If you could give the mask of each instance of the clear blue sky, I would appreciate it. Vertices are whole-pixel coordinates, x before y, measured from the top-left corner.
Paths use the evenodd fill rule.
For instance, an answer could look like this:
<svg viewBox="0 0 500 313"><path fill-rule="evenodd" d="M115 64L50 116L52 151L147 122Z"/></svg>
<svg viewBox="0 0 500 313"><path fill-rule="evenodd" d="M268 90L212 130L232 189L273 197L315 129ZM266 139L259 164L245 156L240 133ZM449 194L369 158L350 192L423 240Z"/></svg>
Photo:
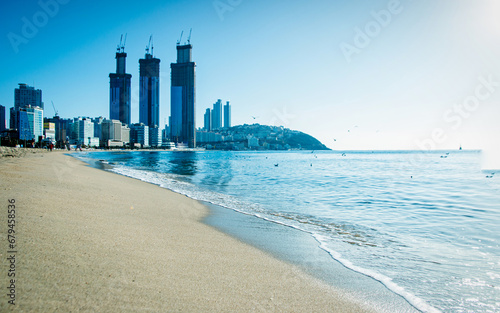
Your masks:
<svg viewBox="0 0 500 313"><path fill-rule="evenodd" d="M297 0L281 1L248 0L134 1L101 1L59 0L58 11L48 15L37 1L2 1L0 5L1 47L0 105L12 107L14 90L20 81L44 90L45 116L53 116L51 99L62 117L89 116L109 116L109 73L115 70L114 54L121 35L127 33L127 72L132 73L132 121L138 121L138 59L143 57L150 34L154 37L155 56L161 59L161 121L170 114L170 63L175 61L175 44L184 29L184 40L192 27L193 58L197 65L197 125L202 126L204 110L219 99L232 101L233 124L254 123L281 125L309 133L335 149L418 149L420 145L444 149L457 147L488 149L499 145L500 122L500 2L493 0L446 0L396 1L392 0L314 1ZM23 31L24 20L37 21L36 34ZM24 37L23 43L12 44L13 34Z"/></svg>

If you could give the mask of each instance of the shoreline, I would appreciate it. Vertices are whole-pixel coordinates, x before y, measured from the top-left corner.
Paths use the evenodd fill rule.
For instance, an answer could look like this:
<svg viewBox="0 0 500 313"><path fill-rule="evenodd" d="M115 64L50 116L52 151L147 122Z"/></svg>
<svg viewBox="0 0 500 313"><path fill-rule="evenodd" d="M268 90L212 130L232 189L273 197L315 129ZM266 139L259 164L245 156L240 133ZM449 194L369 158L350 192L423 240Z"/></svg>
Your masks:
<svg viewBox="0 0 500 313"><path fill-rule="evenodd" d="M326 283L347 293L352 297L369 304L379 312L398 312L415 313L420 311L410 303L408 299L390 289L382 282L368 275L356 271L346 266L331 256L329 252L320 246L321 244L312 234L296 228L218 205L202 201L210 209L211 214L204 218L203 222L229 235L268 253L274 257L298 267L304 272ZM267 239L272 237L272 241Z"/></svg>
<svg viewBox="0 0 500 313"><path fill-rule="evenodd" d="M208 214L208 209L197 201L152 184L90 167L85 163L63 153L53 152L0 160L2 200L15 199L17 204L18 264L17 299L16 308L23 310L94 310L103 311L118 310L127 312L184 311L288 311L300 312L321 311L348 312L374 312L374 310L346 295L342 292L304 273L295 266L291 265L202 223L202 219ZM6 296L2 294L0 306L2 311L10 308ZM2 271L6 273L8 265L5 257L1 259ZM5 239L0 246L3 255L7 251ZM7 215L1 214L0 223L7 224Z"/></svg>
<svg viewBox="0 0 500 313"><path fill-rule="evenodd" d="M339 288L355 299L359 299L381 312L420 312L416 305L412 304L412 301L421 301L410 294L404 295L400 293L402 289L392 290L385 282L363 272L351 268L335 258L328 249L324 249L321 242L311 233L295 227L264 218L232 208L216 204L206 200L195 198L164 186L158 182L154 182L112 171L117 174L147 182L185 196L201 203L209 209L210 214L203 218L202 222L228 235L267 253L275 258L298 267L304 272L335 288ZM113 168L113 163L102 162L97 159L86 157L81 160L98 169L109 170ZM295 238L291 241L288 237Z"/></svg>

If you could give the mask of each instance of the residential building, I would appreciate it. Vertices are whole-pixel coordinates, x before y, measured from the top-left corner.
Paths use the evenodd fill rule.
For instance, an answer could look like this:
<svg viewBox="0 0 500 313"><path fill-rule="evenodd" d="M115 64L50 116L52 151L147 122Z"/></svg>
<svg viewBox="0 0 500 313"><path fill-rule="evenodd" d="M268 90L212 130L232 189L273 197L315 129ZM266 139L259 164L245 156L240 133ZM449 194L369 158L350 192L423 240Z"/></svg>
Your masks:
<svg viewBox="0 0 500 313"><path fill-rule="evenodd" d="M130 128L119 121L115 120L104 119L101 124L101 133L100 137L101 141L101 146L107 146L105 147L114 146L122 146L130 142Z"/></svg>
<svg viewBox="0 0 500 313"><path fill-rule="evenodd" d="M102 127L102 122L104 121L104 117L100 116L101 117L91 118L91 122L93 123L94 129L94 136L99 138L101 141Z"/></svg>
<svg viewBox="0 0 500 313"><path fill-rule="evenodd" d="M14 108L11 109L11 120L13 119L18 131L20 141L21 140L26 140L38 142L43 136L43 111L41 108L28 105L18 110Z"/></svg>
<svg viewBox="0 0 500 313"><path fill-rule="evenodd" d="M71 138L73 143L78 145L99 146L99 138L94 135L94 126L91 119L83 117L79 117L74 119L72 125L72 136Z"/></svg>
<svg viewBox="0 0 500 313"><path fill-rule="evenodd" d="M210 108L207 108L205 113L204 116L204 130L207 131L211 131L211 112Z"/></svg>
<svg viewBox="0 0 500 313"><path fill-rule="evenodd" d="M231 128L231 110L230 101L227 101L225 106L224 107L224 128L229 129L227 128Z"/></svg>
<svg viewBox="0 0 500 313"><path fill-rule="evenodd" d="M149 52L150 50L149 45L146 49L145 59L139 59L140 71L139 94L139 123L142 123L150 128L159 127L159 116L160 112L159 99L159 89L160 91L159 82L159 69L160 59L154 58L152 53L153 49L151 45L151 55Z"/></svg>
<svg viewBox="0 0 500 313"><path fill-rule="evenodd" d="M200 143L218 143L223 141L224 139L224 137L220 133L201 131L197 131L197 142Z"/></svg>
<svg viewBox="0 0 500 313"><path fill-rule="evenodd" d="M118 120L114 120L106 119L102 121L101 126L101 136L100 134L101 141L105 142L105 143L109 141L109 140L114 141L122 141L122 123Z"/></svg>
<svg viewBox="0 0 500 313"><path fill-rule="evenodd" d="M122 142L125 144L131 143L130 142L130 128L126 125L122 124L121 131Z"/></svg>
<svg viewBox="0 0 500 313"><path fill-rule="evenodd" d="M55 123L51 122L45 122L45 120L43 124L45 126L43 127L44 133L44 139L50 139L53 141L55 141L56 136Z"/></svg>
<svg viewBox="0 0 500 313"><path fill-rule="evenodd" d="M20 113L21 110L29 107L31 113L33 108L37 108L42 111L42 117L43 113L42 90L33 88L24 83L20 83L18 88L15 89L14 100L14 107L10 109L10 128L20 131L21 126L19 123L21 119L28 116L24 113ZM38 132L38 136L43 136L43 117L42 119L41 126L39 126L40 132ZM25 127L28 124L23 124L23 133L27 130ZM22 136L24 137L31 136L24 133ZM29 131L34 136L33 130Z"/></svg>
<svg viewBox="0 0 500 313"><path fill-rule="evenodd" d="M40 89L36 89L27 85L23 83L19 83L19 87L15 89L14 102L14 108L17 110L24 107L29 106L34 107L38 107L43 110L44 108L44 104L42 101L42 92Z"/></svg>
<svg viewBox="0 0 500 313"><path fill-rule="evenodd" d="M149 146L152 147L158 147L162 145L162 133L159 127L155 126L156 127L149 127Z"/></svg>
<svg viewBox="0 0 500 313"><path fill-rule="evenodd" d="M0 105L0 132L3 131L7 129L6 124L5 106Z"/></svg>
<svg viewBox="0 0 500 313"><path fill-rule="evenodd" d="M132 75L126 73L126 61L127 53L124 52L124 46L119 46L115 55L116 61L116 73L109 73L110 83L110 119L118 120L126 125L130 125L131 121L131 79Z"/></svg>
<svg viewBox="0 0 500 313"><path fill-rule="evenodd" d="M163 143L171 141L170 140L170 129L168 125L166 124L164 129L162 131L162 141Z"/></svg>
<svg viewBox="0 0 500 313"><path fill-rule="evenodd" d="M212 112L211 129L212 130L217 130L222 128L222 100L218 99L216 103L214 103Z"/></svg>
<svg viewBox="0 0 500 313"><path fill-rule="evenodd" d="M130 140L131 144L137 144L141 146L142 147L148 147L149 145L149 127L146 125L142 123L137 123L130 126Z"/></svg>
<svg viewBox="0 0 500 313"><path fill-rule="evenodd" d="M196 147L195 95L196 95L195 80L195 70L196 64L192 60L192 44L182 45L178 44L176 48L177 50L177 63L171 63L171 120L170 124L171 132L171 140L176 143L182 143L186 144L191 148Z"/></svg>
<svg viewBox="0 0 500 313"><path fill-rule="evenodd" d="M73 121L72 119L63 119L56 115L57 116L55 116L51 118L44 118L44 124L47 123L53 123L55 128L55 140L57 144L55 144L59 147L63 147L68 140L72 133L71 128Z"/></svg>
<svg viewBox="0 0 500 313"><path fill-rule="evenodd" d="M259 140L258 138L251 135L249 135L247 136L248 144L248 148L258 148L259 146Z"/></svg>

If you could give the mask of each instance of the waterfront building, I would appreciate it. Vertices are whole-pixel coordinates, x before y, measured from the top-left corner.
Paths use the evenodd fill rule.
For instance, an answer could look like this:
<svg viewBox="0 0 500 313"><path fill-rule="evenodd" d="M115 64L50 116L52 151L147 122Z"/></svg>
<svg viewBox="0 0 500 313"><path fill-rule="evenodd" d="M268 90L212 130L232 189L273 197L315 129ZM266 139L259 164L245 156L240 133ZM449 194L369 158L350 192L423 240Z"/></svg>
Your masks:
<svg viewBox="0 0 500 313"><path fill-rule="evenodd" d="M211 130L217 130L222 128L222 100L218 99L216 103L213 104L212 116L211 125Z"/></svg>
<svg viewBox="0 0 500 313"><path fill-rule="evenodd" d="M168 125L166 124L165 123L165 127L162 131L162 143L169 142L170 140L170 129Z"/></svg>
<svg viewBox="0 0 500 313"><path fill-rule="evenodd" d="M5 106L0 105L0 132L3 131L7 129L6 124Z"/></svg>
<svg viewBox="0 0 500 313"><path fill-rule="evenodd" d="M58 147L63 147L64 145L71 135L71 126L74 120L70 119L63 119L56 115L57 116L55 116L51 118L44 118L44 124L47 123L53 123L55 127L55 138L54 138L56 142Z"/></svg>
<svg viewBox="0 0 500 313"><path fill-rule="evenodd" d="M219 133L203 131L197 131L197 142L202 143L219 143L224 141L224 137Z"/></svg>
<svg viewBox="0 0 500 313"><path fill-rule="evenodd" d="M149 127L149 146L154 147L158 147L162 145L162 132L161 132L159 127L155 126L153 127Z"/></svg>
<svg viewBox="0 0 500 313"><path fill-rule="evenodd" d="M50 140L55 142L56 135L55 124L56 123L50 122L45 122L45 120L43 124L45 126L43 127L44 133L44 139L50 139Z"/></svg>
<svg viewBox="0 0 500 313"><path fill-rule="evenodd" d="M93 123L94 129L94 136L99 138L101 141L102 127L102 122L104 121L104 117L100 116L101 117L91 118L91 122Z"/></svg>
<svg viewBox="0 0 500 313"><path fill-rule="evenodd" d="M149 127L146 125L142 123L137 123L130 126L130 140L131 144L138 144L142 147L148 147L149 145Z"/></svg>
<svg viewBox="0 0 500 313"><path fill-rule="evenodd" d="M211 131L211 112L210 108L207 108L205 113L204 116L204 130L207 131Z"/></svg>
<svg viewBox="0 0 500 313"><path fill-rule="evenodd" d="M99 146L99 138L94 136L94 124L90 118L83 117L79 117L74 119L72 125L72 133L71 138L73 143L78 145Z"/></svg>
<svg viewBox="0 0 500 313"><path fill-rule="evenodd" d="M43 112L42 91L29 86L23 83L19 83L19 87L15 89L14 100L14 106L10 110L10 128L19 130L20 132L21 126L19 123L21 119L28 118L28 115L25 113L20 113L22 109L29 108L33 114L32 108L38 108L38 110L42 110L42 116L43 116ZM22 125L23 129L23 137L34 135L34 131L26 129L26 123ZM38 136L43 136L43 118L42 119L41 126L38 127L42 131L37 132ZM23 120L23 122L27 122L27 120ZM26 133L28 131L31 135ZM38 139L32 138L36 140Z"/></svg>
<svg viewBox="0 0 500 313"><path fill-rule="evenodd" d="M250 135L248 135L247 138L248 148L258 148L259 146L259 139L257 137Z"/></svg>
<svg viewBox="0 0 500 313"><path fill-rule="evenodd" d="M100 139L106 144L109 140L114 141L122 141L122 123L118 120L116 120L106 119L102 121L101 126L101 130Z"/></svg>
<svg viewBox="0 0 500 313"><path fill-rule="evenodd" d="M124 45L120 45L118 48L115 56L116 60L116 73L109 73L110 83L110 119L118 120L127 125L130 125L131 121L131 79L132 75L126 73L126 61L127 53L124 52Z"/></svg>
<svg viewBox="0 0 500 313"><path fill-rule="evenodd" d="M150 135L152 128L159 128L159 116L160 112L159 99L159 89L160 91L159 82L159 69L160 59L153 57L153 47L151 41L152 37L150 37L150 41L151 49L149 45L146 49L145 58L139 60L140 71L139 94L139 123L142 123L150 128ZM150 141L151 146L158 145ZM150 140L151 139L156 136L150 136Z"/></svg>
<svg viewBox="0 0 500 313"><path fill-rule="evenodd" d="M109 147L112 146L122 146L130 142L130 128L124 124L117 120L104 119L101 124L101 131L100 138L101 146Z"/></svg>
<svg viewBox="0 0 500 313"><path fill-rule="evenodd" d="M13 120L15 125L17 125L18 135L19 140L26 140L31 141L33 140L37 142L43 137L43 111L41 108L28 105L17 110L15 108L11 108L11 124Z"/></svg>
<svg viewBox="0 0 500 313"><path fill-rule="evenodd" d="M227 128L231 128L231 110L230 101L227 101L225 106L224 107L224 128L229 129Z"/></svg>
<svg viewBox="0 0 500 313"><path fill-rule="evenodd" d="M15 89L14 106L15 109L18 110L21 108L28 106L35 107L39 107L42 111L44 108L44 104L42 101L42 90L31 87L23 83L18 83L19 87Z"/></svg>
<svg viewBox="0 0 500 313"><path fill-rule="evenodd" d="M196 143L195 100L196 93L195 78L195 70L196 64L192 60L192 44L182 45L178 43L176 48L177 50L177 63L171 63L171 120L170 124L171 134L171 140L176 143L182 143L191 148L196 147Z"/></svg>

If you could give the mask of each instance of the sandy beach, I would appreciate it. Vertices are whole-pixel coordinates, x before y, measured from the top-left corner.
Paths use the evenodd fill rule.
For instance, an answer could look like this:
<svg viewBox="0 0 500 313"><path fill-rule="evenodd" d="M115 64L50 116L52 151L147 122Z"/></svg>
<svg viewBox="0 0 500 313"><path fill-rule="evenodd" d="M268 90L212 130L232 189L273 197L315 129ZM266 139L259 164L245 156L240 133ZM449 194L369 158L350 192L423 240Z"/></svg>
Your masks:
<svg viewBox="0 0 500 313"><path fill-rule="evenodd" d="M12 309L21 312L259 312L371 312L368 308L356 303L341 292L303 273L297 268L199 222L210 211L198 202L154 185L90 167L60 151L42 153L28 153L20 157L13 156L0 158L0 183L2 210L0 217L1 228L1 285L5 291L9 285L8 269L7 214L8 200L15 199L16 266L15 271L15 305L10 305L6 291L0 294L0 312Z"/></svg>

